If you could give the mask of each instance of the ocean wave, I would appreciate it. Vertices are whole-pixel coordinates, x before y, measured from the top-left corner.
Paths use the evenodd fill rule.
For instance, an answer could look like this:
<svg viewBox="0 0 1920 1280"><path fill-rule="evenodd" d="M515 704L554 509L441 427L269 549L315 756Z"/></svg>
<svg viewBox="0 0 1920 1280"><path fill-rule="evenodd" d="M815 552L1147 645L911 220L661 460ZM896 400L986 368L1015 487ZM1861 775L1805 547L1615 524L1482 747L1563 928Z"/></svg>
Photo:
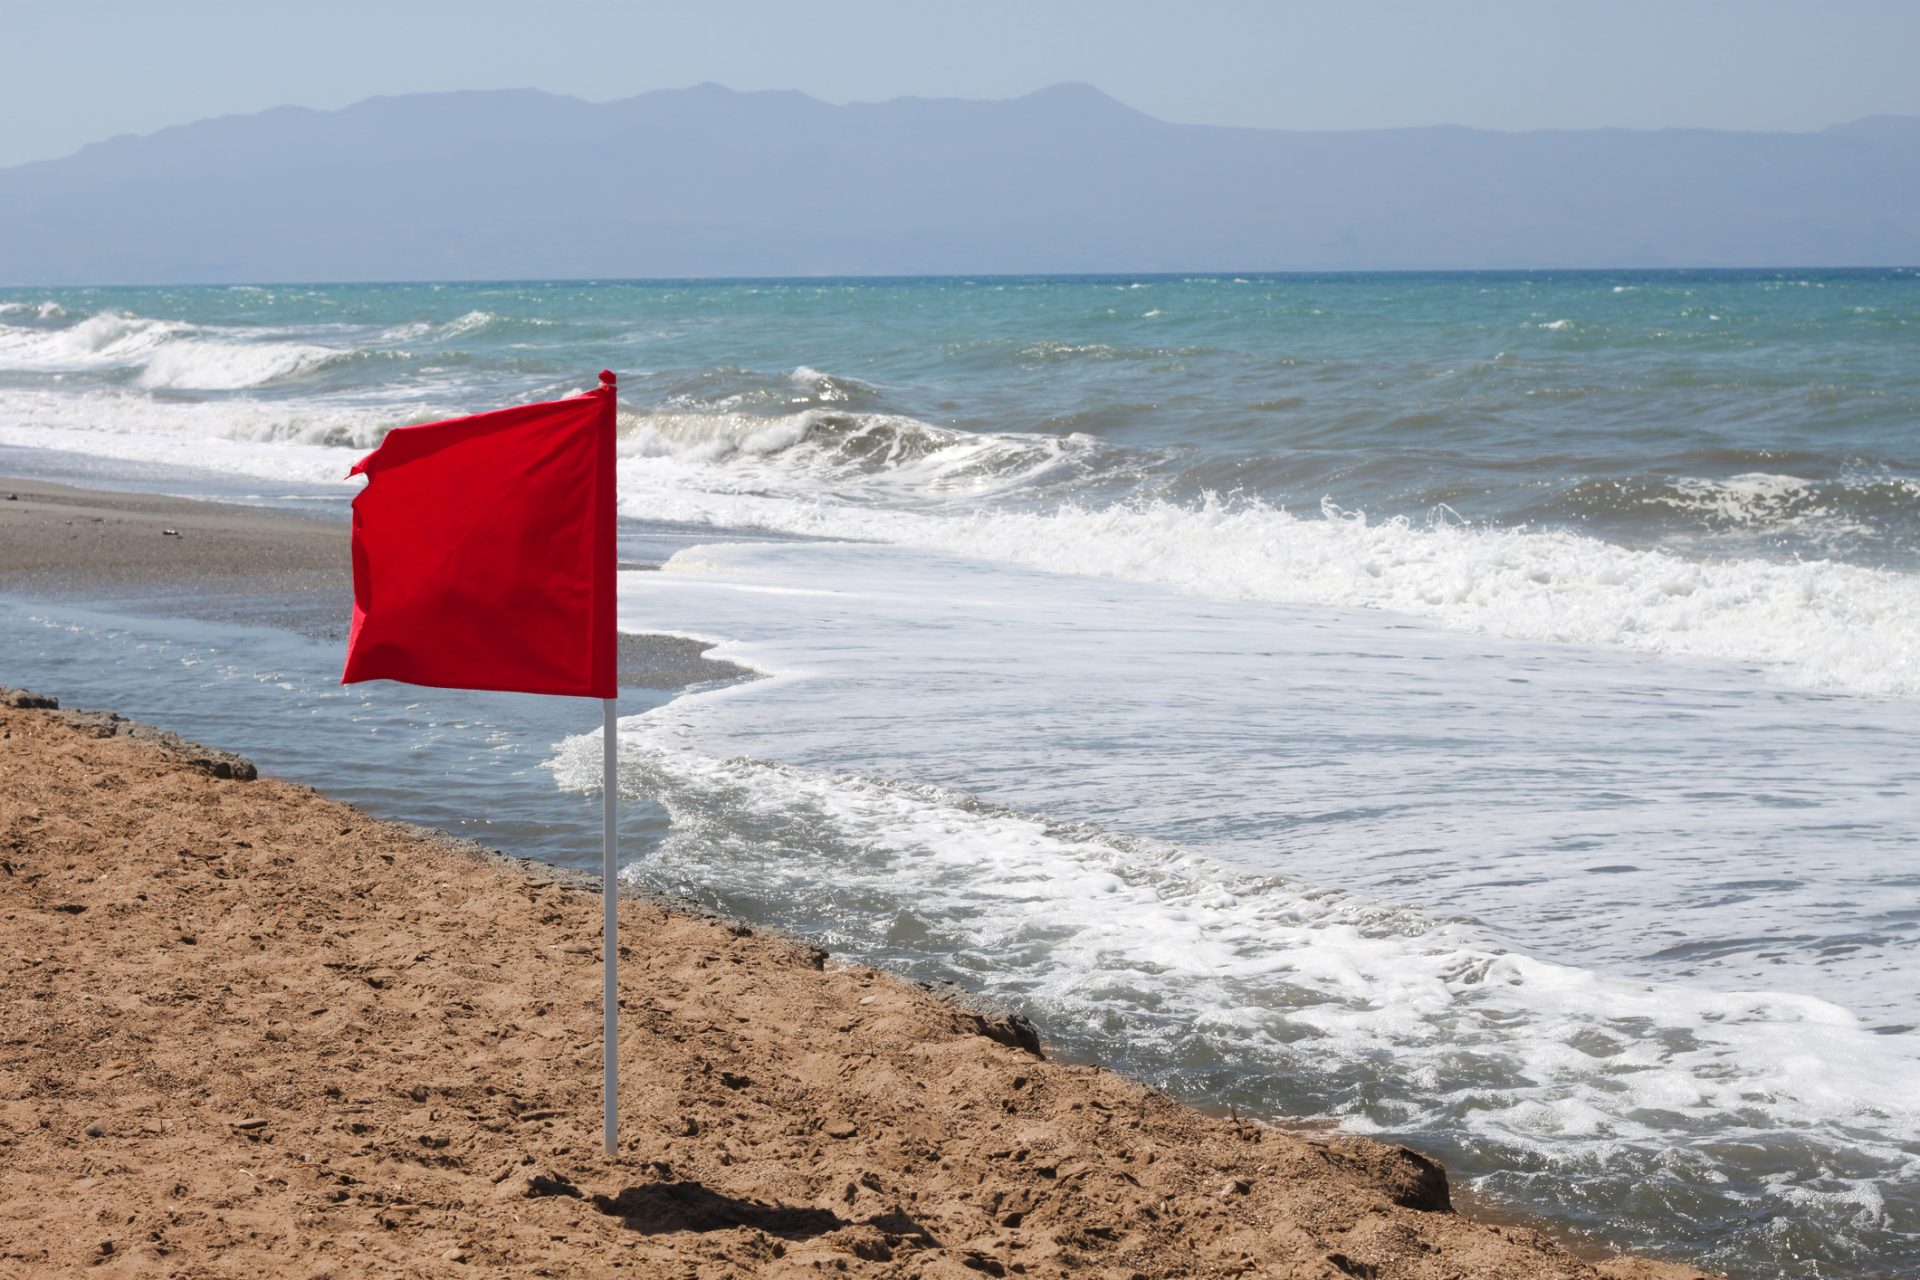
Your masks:
<svg viewBox="0 0 1920 1280"><path fill-rule="evenodd" d="M70 314L67 309L57 302L49 300L36 303L17 301L0 303L0 316L26 317L34 320L45 321L58 321L68 318Z"/></svg>
<svg viewBox="0 0 1920 1280"><path fill-rule="evenodd" d="M621 452L628 457L665 460L701 468L696 484L720 483L732 491L775 491L798 495L883 496L909 501L978 497L1019 489L1079 464L1092 466L1092 456L1112 450L1091 437L1012 433L973 433L936 426L903 415L810 408L795 413L768 415L715 411L621 413Z"/></svg>
<svg viewBox="0 0 1920 1280"><path fill-rule="evenodd" d="M821 403L829 395L870 402L874 388L804 365L778 375L711 369L687 377L673 396L688 405L620 415L622 509L631 516L879 541L1067 573L1153 583L1212 597L1394 611L1473 633L1631 650L1658 657L1752 664L1789 686L1871 696L1920 697L1920 577L1825 560L1708 559L1654 546L1623 546L1574 531L1429 519L1374 519L1332 505L1302 514L1255 498L1126 497L1130 493L1170 494L1168 458L1080 434L966 432L898 414ZM9 443L46 443L119 457L201 465L192 437L221 441L221 467L277 476L279 444L371 449L391 427L456 414L461 406L421 402L348 407L234 396L228 404L179 405L130 394L78 395L9 393L0 409ZM1638 507L1670 522L1677 513L1709 527L1764 531L1785 520L1878 526L1911 509L1920 489L1910 477L1866 472L1818 484L1791 472L1754 470L1726 479L1602 483L1557 500L1549 520ZM0 326L0 366L28 351L136 364L153 387L215 387L240 391L306 375L340 354L301 343L212 343L178 323L104 312L54 331ZM735 397L775 397L807 407L776 413L722 410ZM317 476L345 465L315 457L301 460Z"/></svg>
<svg viewBox="0 0 1920 1280"><path fill-rule="evenodd" d="M118 366L139 367L166 342L195 330L190 324L103 310L68 326L53 328L0 325L0 368L39 370L78 370Z"/></svg>
<svg viewBox="0 0 1920 1280"><path fill-rule="evenodd" d="M1092 342L1075 343L1056 340L1040 340L1020 347L1012 354L1021 362L1033 364L1049 364L1082 361L1100 363L1172 359L1210 354L1207 349L1192 347L1173 348L1116 346L1108 343Z"/></svg>
<svg viewBox="0 0 1920 1280"><path fill-rule="evenodd" d="M355 349L342 350L305 342L263 341L226 330L108 310L91 314L72 324L53 327L0 324L0 369L47 371L133 371L136 385L153 389L238 390L290 380L365 354Z"/></svg>
<svg viewBox="0 0 1920 1280"><path fill-rule="evenodd" d="M1714 523L1732 526L1772 525L1814 517L1910 513L1914 502L1920 499L1920 480L1884 474L1847 476L1832 482L1815 481L1789 475L1748 473L1721 480L1682 478L1672 482L1671 490L1654 495L1651 500L1704 518Z"/></svg>
<svg viewBox="0 0 1920 1280"><path fill-rule="evenodd" d="M734 366L667 371L633 378L632 382L646 381L646 394L657 410L720 414L791 414L812 408L831 408L846 411L882 411L883 395L875 388L855 379L802 364L782 374Z"/></svg>
<svg viewBox="0 0 1920 1280"><path fill-rule="evenodd" d="M53 448L125 460L205 467L270 479L296 470L302 479L341 481L356 452L374 448L391 428L450 417L458 410L422 402L358 407L309 402L262 401L245 396L187 403L124 390L102 390L82 396L23 391L0 391L0 444Z"/></svg>
<svg viewBox="0 0 1920 1280"><path fill-rule="evenodd" d="M1602 1180L1616 1203L1649 1178L1737 1219L1778 1204L1789 1189L1830 1186L1836 1161L1854 1198L1920 1172L1911 1144L1920 1118L1914 1038L1875 1035L1846 1010L1812 997L1764 991L1725 992L1624 979L1506 951L1465 924L1288 881L1233 872L1188 849L1002 807L953 789L700 752L685 745L703 697L753 696L753 686L691 699L621 722L621 790L661 803L673 823L663 847L628 875L657 887L767 905L778 919L866 959L932 976L962 975L1030 1012L1050 1033L1110 1055L1112 1027L1125 1026L1125 1056L1156 1075L1230 1071L1254 1090L1269 1076L1355 1130L1428 1135L1469 1151L1475 1164ZM1679 1174L1663 1166L1678 1135L1703 1132L1773 1150L1772 1180L1719 1155ZM599 784L599 739L594 734L566 741L550 764L563 788L589 793ZM1861 1228L1844 1195L1834 1203L1798 1203L1833 1232Z"/></svg>
<svg viewBox="0 0 1920 1280"><path fill-rule="evenodd" d="M148 355L135 383L151 389L236 390L260 387L289 380L357 357L357 352L343 352L311 344L269 342L171 341Z"/></svg>
<svg viewBox="0 0 1920 1280"><path fill-rule="evenodd" d="M1724 478L1688 476L1643 476L1585 480L1574 483L1518 513L1528 520L1601 519L1660 533L1676 525L1708 531L1758 535L1794 535L1798 546L1815 547L1878 542L1894 536L1920 516L1920 480L1884 468L1859 465L1836 477L1816 479L1775 472L1747 472Z"/></svg>
<svg viewBox="0 0 1920 1280"><path fill-rule="evenodd" d="M1332 504L1303 515L1251 498L1097 500L1087 490L1151 462L1091 436L961 432L901 416L820 408L774 416L711 412L622 413L619 468L623 512L632 517L885 542L1064 573L1151 583L1210 597L1397 612L1470 633L1622 649L1662 658L1752 664L1783 685L1865 696L1920 697L1920 576L1823 560L1698 559L1660 548L1623 546L1573 531L1469 524L1453 518L1375 520ZM332 481L392 427L454 415L458 407L427 402L355 407L248 399L181 405L131 393L72 394L11 392L0 398L0 441L276 477L293 468L307 479ZM1738 498L1704 489L1694 499L1751 521L1798 501L1792 476L1741 484ZM1884 501L1912 503L1912 481L1890 476ZM106 346L128 337L96 333Z"/></svg>
<svg viewBox="0 0 1920 1280"><path fill-rule="evenodd" d="M838 378L831 374L805 365L799 365L788 375L793 384L812 393L824 403L836 403L849 401L857 394L867 394L871 390L849 379Z"/></svg>
<svg viewBox="0 0 1920 1280"><path fill-rule="evenodd" d="M513 320L490 311L475 308L449 321L439 322L423 319L389 327L378 335L377 341L385 343L410 342L428 344L474 335L496 328L513 325L546 326L554 322L528 318Z"/></svg>
<svg viewBox="0 0 1920 1280"><path fill-rule="evenodd" d="M1392 611L1479 634L1622 649L1659 657L1761 665L1772 678L1794 687L1872 696L1920 697L1920 576L1826 561L1693 560L1662 550L1624 547L1578 533L1478 526L1448 518L1375 520L1327 502L1317 516L1301 516L1255 499L1145 500L1096 506L1065 502L1050 510L946 513L888 509L740 491L698 491L683 468L661 471L631 457L622 464L623 508L630 515L886 542L1060 572L1159 584L1216 598Z"/></svg>

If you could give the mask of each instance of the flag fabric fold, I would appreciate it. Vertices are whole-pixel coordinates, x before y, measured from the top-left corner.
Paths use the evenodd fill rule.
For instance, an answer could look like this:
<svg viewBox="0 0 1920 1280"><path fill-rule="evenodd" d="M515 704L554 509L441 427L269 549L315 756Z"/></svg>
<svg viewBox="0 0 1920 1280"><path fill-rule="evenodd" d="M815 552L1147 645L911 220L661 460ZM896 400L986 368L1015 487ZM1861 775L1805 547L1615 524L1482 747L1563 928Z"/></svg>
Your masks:
<svg viewBox="0 0 1920 1280"><path fill-rule="evenodd" d="M392 430L350 473L366 475L367 485L353 502L352 545L354 611L342 683L389 679L427 686L611 698L617 694L615 596L615 377L603 371L599 387L580 396Z"/></svg>

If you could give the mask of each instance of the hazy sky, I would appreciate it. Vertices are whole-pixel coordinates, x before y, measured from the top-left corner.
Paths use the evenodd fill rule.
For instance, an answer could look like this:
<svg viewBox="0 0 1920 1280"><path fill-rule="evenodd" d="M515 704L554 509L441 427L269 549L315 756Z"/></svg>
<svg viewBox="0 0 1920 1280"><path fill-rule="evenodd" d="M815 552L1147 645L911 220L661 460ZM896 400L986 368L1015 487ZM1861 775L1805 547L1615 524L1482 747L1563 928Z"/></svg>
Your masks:
<svg viewBox="0 0 1920 1280"><path fill-rule="evenodd" d="M606 0L0 0L0 166L66 154L97 138L289 103L333 108L381 93L529 86L600 100L711 80L737 88L797 88L834 102L908 96L1008 97L1068 79L1089 82L1164 120L1317 129L1452 123L1507 129L1605 126L1807 130L1874 113L1920 114L1920 0L1160 0L685 0L672 4Z"/></svg>

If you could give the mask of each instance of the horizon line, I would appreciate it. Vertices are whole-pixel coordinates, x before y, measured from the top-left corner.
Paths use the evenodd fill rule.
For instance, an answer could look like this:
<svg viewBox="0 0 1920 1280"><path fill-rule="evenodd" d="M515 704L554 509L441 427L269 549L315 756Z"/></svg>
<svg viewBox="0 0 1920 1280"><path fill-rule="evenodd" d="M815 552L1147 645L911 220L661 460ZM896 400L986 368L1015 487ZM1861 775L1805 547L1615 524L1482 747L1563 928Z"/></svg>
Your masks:
<svg viewBox="0 0 1920 1280"><path fill-rule="evenodd" d="M192 280L98 283L0 283L0 290L127 290L181 288L225 288L229 289L563 285L578 286L740 284L903 283L921 281L1088 281L1418 276L1453 277L1640 274L1647 275L1767 274L1920 272L1920 262L1872 264L1802 264L1646 266L1523 266L1480 268L1287 268L1068 272L1006 272L783 275L742 275L418 278L408 279L263 279L226 281Z"/></svg>

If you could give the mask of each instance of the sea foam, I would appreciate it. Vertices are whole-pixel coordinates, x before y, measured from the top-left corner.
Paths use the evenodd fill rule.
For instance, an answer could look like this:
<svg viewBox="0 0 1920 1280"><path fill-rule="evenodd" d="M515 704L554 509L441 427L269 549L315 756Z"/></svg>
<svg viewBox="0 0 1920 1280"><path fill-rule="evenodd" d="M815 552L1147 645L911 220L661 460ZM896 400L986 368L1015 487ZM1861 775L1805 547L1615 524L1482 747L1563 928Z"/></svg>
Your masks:
<svg viewBox="0 0 1920 1280"><path fill-rule="evenodd" d="M1307 517L1255 500L1137 501L1097 507L1065 502L1050 510L949 513L873 508L817 499L706 491L674 458L666 469L633 458L622 464L623 509L630 515L889 542L1072 574L1153 583L1219 598L1390 610L1480 634L1626 649L1655 656L1763 665L1772 679L1805 688L1879 696L1920 697L1920 577L1828 561L1694 560L1660 550L1625 547L1571 531L1494 528L1445 521L1375 520L1330 503Z"/></svg>
<svg viewBox="0 0 1920 1280"><path fill-rule="evenodd" d="M258 387L299 377L366 353L307 342L275 341L258 332L153 318L109 310L92 314L72 324L54 328L0 323L0 370L58 371L131 371L135 385L152 389L234 390ZM66 312L41 308L37 315L65 318Z"/></svg>

